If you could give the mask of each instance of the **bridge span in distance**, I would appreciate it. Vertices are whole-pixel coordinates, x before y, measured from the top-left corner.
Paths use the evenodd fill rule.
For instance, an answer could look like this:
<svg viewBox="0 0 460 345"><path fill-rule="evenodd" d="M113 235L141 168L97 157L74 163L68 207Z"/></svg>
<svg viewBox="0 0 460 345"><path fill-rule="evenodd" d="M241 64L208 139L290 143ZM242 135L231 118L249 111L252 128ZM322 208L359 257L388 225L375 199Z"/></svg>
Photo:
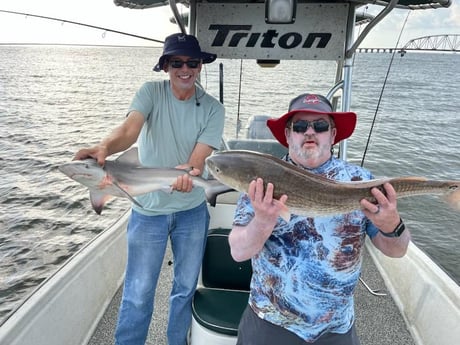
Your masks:
<svg viewBox="0 0 460 345"><path fill-rule="evenodd" d="M399 48L357 48L358 52L371 53L393 53L395 50L402 55L409 51L426 51L449 52L460 52L460 34L445 34L443 35L434 35L415 38L407 42L403 47Z"/></svg>

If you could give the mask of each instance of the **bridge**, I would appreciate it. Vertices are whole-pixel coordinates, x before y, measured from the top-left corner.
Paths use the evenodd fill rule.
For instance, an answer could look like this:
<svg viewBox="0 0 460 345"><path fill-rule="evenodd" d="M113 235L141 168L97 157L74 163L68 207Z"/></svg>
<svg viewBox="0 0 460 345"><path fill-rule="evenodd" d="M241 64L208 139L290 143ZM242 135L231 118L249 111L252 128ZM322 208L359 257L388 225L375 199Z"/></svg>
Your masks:
<svg viewBox="0 0 460 345"><path fill-rule="evenodd" d="M431 51L454 52L460 52L460 34L445 34L443 35L434 35L421 37L413 39L408 42L401 48L397 50L403 55L408 51ZM392 53L396 48L358 48L358 52L371 53Z"/></svg>
<svg viewBox="0 0 460 345"><path fill-rule="evenodd" d="M361 53L361 52L368 53L391 53L396 49L394 48L358 48L357 51Z"/></svg>

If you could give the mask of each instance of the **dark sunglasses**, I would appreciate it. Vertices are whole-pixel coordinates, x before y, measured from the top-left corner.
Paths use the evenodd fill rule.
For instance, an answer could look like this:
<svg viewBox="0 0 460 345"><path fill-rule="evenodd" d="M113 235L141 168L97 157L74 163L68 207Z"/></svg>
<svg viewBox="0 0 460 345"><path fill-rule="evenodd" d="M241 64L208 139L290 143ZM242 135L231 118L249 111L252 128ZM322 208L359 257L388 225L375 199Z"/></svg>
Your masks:
<svg viewBox="0 0 460 345"><path fill-rule="evenodd" d="M200 66L201 60L193 60L183 61L179 59L169 60L169 65L173 68L182 68L184 64L186 64L188 68L189 68L193 69L198 68L199 64Z"/></svg>
<svg viewBox="0 0 460 345"><path fill-rule="evenodd" d="M314 129L315 132L320 133L328 131L330 125L327 121L323 120L308 121L306 120L301 120L294 122L292 125L292 130L297 133L302 133L302 134L306 132L310 126Z"/></svg>

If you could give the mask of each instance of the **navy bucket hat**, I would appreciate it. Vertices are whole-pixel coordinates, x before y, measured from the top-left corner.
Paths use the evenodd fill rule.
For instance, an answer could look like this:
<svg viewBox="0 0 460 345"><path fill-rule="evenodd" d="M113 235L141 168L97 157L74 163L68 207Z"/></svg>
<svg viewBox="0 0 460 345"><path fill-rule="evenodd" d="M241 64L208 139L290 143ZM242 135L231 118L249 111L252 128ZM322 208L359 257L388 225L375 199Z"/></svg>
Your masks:
<svg viewBox="0 0 460 345"><path fill-rule="evenodd" d="M208 53L201 50L199 43L195 36L186 34L176 33L166 37L163 48L163 53L158 62L153 69L154 71L158 72L164 69L164 64L167 57L174 56L188 56L192 58L197 58L201 59L204 64L212 62L216 60L217 56L216 54Z"/></svg>

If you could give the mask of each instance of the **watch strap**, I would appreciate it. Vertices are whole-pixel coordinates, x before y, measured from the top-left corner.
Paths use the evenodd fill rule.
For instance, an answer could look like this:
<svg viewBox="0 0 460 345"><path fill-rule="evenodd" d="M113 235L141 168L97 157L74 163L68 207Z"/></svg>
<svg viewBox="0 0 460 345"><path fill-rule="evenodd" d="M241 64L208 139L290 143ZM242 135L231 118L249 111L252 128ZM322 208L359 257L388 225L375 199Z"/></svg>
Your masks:
<svg viewBox="0 0 460 345"><path fill-rule="evenodd" d="M383 236L392 238L395 237L400 237L402 233L403 233L405 229L405 225L402 219L400 217L400 221L399 223L396 227L393 232L389 233L384 232L380 230L379 230L380 232Z"/></svg>

